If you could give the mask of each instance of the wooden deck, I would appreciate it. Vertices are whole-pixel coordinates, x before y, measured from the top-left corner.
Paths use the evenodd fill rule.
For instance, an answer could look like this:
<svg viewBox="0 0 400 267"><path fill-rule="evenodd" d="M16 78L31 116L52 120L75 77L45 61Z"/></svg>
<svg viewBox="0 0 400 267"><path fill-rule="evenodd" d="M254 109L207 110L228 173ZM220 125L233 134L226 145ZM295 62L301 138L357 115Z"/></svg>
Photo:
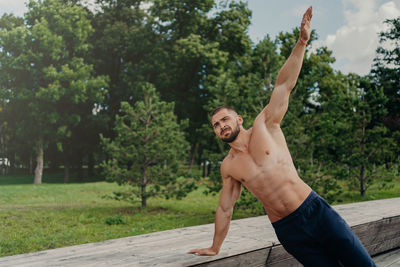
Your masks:
<svg viewBox="0 0 400 267"><path fill-rule="evenodd" d="M373 258L376 263L378 267L399 267L400 265L400 248L399 248L377 256Z"/></svg>
<svg viewBox="0 0 400 267"><path fill-rule="evenodd" d="M40 267L53 266L141 266L243 266L295 266L299 264L284 251L276 237L271 224L266 216L231 221L230 229L219 255L211 257L207 256L197 256L185 253L189 250L198 247L207 247L211 245L214 228L213 224L171 230L149 234L86 244L0 258L0 266L36 266ZM379 266L391 267L400 266L400 251L395 249L400 248L400 198L389 199L333 206L339 213L352 227L371 255L382 254L374 258Z"/></svg>

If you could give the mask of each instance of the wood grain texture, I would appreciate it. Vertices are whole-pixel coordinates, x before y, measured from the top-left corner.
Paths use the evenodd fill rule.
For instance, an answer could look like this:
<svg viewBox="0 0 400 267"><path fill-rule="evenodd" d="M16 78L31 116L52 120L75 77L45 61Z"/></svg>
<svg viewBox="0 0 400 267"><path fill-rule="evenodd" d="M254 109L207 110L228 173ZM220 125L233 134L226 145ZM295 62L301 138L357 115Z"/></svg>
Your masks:
<svg viewBox="0 0 400 267"><path fill-rule="evenodd" d="M266 216L256 217L232 221L228 235L222 247L219 255L210 257L206 256L195 256L186 252L197 247L206 247L211 246L214 228L213 224L171 230L149 234L69 247L55 249L0 258L0 266L36 266L40 267L55 266L144 266L262 266L295 266L296 262L280 245L273 230L272 226ZM334 206L335 210L351 225L366 247L373 255L393 248L400 247L400 198L388 199Z"/></svg>
<svg viewBox="0 0 400 267"><path fill-rule="evenodd" d="M398 249L390 251L386 253L375 257L374 259L378 267L399 267L400 265L400 248L398 248Z"/></svg>

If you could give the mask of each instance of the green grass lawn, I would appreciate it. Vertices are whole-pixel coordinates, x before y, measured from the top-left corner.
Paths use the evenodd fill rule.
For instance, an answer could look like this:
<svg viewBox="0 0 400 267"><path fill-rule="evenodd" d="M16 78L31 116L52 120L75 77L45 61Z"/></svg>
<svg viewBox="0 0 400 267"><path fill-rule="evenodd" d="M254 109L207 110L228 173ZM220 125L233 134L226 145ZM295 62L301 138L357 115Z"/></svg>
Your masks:
<svg viewBox="0 0 400 267"><path fill-rule="evenodd" d="M16 176L0 177L0 256L4 256L93 242L183 227L210 223L214 222L214 214L218 201L218 196L204 195L205 185L200 185L199 189L189 194L187 198L182 200L148 199L148 210L139 210L140 203L134 204L101 198L106 194L110 195L115 191L122 190L117 184L98 181L91 182L63 184L61 176L47 177L42 185L33 185L31 176ZM370 188L365 198L358 197L356 192L347 192L342 195L343 203L366 200L400 196L400 179L393 182L393 187L385 191L379 191L378 186ZM235 211L233 219L255 216L249 211Z"/></svg>
<svg viewBox="0 0 400 267"><path fill-rule="evenodd" d="M112 195L112 192L122 190L116 183L99 182L62 184L60 178L50 179L44 179L43 185L24 184L28 181L32 183L32 177L23 176L5 177L0 177L0 256L4 256L105 240L183 227L210 223L214 222L214 214L218 201L218 196L207 196L202 193L205 187L201 186L197 191L191 193L183 201L159 199L149 199L147 210L141 211L139 202L137 205L102 198L104 194ZM250 216L245 212L237 212L234 217L241 218Z"/></svg>

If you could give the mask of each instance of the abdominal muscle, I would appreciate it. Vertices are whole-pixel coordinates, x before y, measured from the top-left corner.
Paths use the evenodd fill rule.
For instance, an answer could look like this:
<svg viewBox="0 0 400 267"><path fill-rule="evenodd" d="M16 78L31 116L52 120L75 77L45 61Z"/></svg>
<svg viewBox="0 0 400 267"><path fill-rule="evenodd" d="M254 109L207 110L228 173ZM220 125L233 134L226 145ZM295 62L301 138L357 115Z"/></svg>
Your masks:
<svg viewBox="0 0 400 267"><path fill-rule="evenodd" d="M227 158L228 171L230 176L240 182L261 201L271 222L275 222L285 217L293 212L301 205L311 192L312 190L298 175L286 143L283 133L279 127L267 129L262 121L255 121L254 127L248 130L251 137L249 143L248 150L241 153L235 153L231 152Z"/></svg>
<svg viewBox="0 0 400 267"><path fill-rule="evenodd" d="M250 192L256 196L263 205L268 216L271 222L275 222L285 217L295 211L305 200L312 190L298 175L293 165L289 166L275 166L272 168L267 168L270 170L262 170L262 166L257 172L257 167L254 169L255 173L253 172L254 176L250 175L245 180L240 181Z"/></svg>

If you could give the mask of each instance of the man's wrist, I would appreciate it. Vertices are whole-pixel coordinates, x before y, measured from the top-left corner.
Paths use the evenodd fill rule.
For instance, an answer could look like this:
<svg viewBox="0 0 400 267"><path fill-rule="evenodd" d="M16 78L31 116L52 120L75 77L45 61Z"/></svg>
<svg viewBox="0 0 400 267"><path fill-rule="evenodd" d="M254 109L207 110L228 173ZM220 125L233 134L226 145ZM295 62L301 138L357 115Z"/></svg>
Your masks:
<svg viewBox="0 0 400 267"><path fill-rule="evenodd" d="M298 41L299 44L306 46L308 45L308 42L303 40L302 38L299 38Z"/></svg>
<svg viewBox="0 0 400 267"><path fill-rule="evenodd" d="M213 245L212 244L211 249L218 254L220 249L221 248L218 248Z"/></svg>

